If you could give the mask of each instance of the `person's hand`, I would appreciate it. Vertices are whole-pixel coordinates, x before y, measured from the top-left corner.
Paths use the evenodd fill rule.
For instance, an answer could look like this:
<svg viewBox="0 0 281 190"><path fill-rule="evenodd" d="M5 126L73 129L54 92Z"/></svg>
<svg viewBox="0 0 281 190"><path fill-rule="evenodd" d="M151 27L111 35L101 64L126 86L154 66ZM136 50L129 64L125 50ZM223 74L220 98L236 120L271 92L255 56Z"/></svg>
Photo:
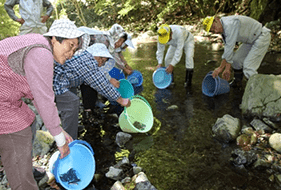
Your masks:
<svg viewBox="0 0 281 190"><path fill-rule="evenodd" d="M222 74L222 78L228 81L230 80L231 73L231 69L226 67L223 73Z"/></svg>
<svg viewBox="0 0 281 190"><path fill-rule="evenodd" d="M66 141L67 145L68 144L73 141L73 138L64 130L62 130L63 133L65 137Z"/></svg>
<svg viewBox="0 0 281 190"><path fill-rule="evenodd" d="M58 147L58 149L60 153L60 159L61 159L67 156L70 152L70 151L67 141L62 147Z"/></svg>
<svg viewBox="0 0 281 190"><path fill-rule="evenodd" d="M123 70L126 74L131 75L133 72L133 70L126 67L126 68L123 69Z"/></svg>
<svg viewBox="0 0 281 190"><path fill-rule="evenodd" d="M15 20L22 25L23 23L24 25L25 20L23 18L19 18Z"/></svg>
<svg viewBox="0 0 281 190"><path fill-rule="evenodd" d="M121 97L116 100L121 106L125 107L129 107L131 104L131 103L130 99L126 98L123 98Z"/></svg>
<svg viewBox="0 0 281 190"><path fill-rule="evenodd" d="M125 67L125 68L129 70L133 70L126 62Z"/></svg>
<svg viewBox="0 0 281 190"><path fill-rule="evenodd" d="M49 18L49 16L47 15L43 16L41 16L41 21L42 23L46 23L46 22Z"/></svg>
<svg viewBox="0 0 281 190"><path fill-rule="evenodd" d="M70 152L70 150L68 144L73 141L73 139L68 133L63 130L62 131L64 135L66 140L65 144L61 147L58 147L59 150L61 155L60 158L61 159L67 156Z"/></svg>
<svg viewBox="0 0 281 190"><path fill-rule="evenodd" d="M213 78L216 78L223 70L223 68L219 67L215 69L212 74Z"/></svg>
<svg viewBox="0 0 281 190"><path fill-rule="evenodd" d="M161 65L163 64L158 64L156 68L157 69L163 66Z"/></svg>
<svg viewBox="0 0 281 190"><path fill-rule="evenodd" d="M171 74L173 72L174 66L173 65L169 65L166 69L166 72Z"/></svg>
<svg viewBox="0 0 281 190"><path fill-rule="evenodd" d="M127 99L125 99L127 103L127 104L123 106L126 107L130 107L131 103L130 99L125 98Z"/></svg>
<svg viewBox="0 0 281 190"><path fill-rule="evenodd" d="M120 86L120 82L114 78L112 78L111 77L110 82L115 88L119 88Z"/></svg>

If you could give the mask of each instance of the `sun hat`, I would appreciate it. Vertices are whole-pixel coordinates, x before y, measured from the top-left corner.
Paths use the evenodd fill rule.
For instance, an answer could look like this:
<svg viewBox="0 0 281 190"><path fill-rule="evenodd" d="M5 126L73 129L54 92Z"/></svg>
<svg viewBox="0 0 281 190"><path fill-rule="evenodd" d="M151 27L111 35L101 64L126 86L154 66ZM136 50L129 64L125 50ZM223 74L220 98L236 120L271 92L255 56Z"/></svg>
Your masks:
<svg viewBox="0 0 281 190"><path fill-rule="evenodd" d="M131 35L127 34L127 39L124 43L130 47L134 49L135 48L132 42L132 38Z"/></svg>
<svg viewBox="0 0 281 190"><path fill-rule="evenodd" d="M119 36L120 34L125 32L125 31L122 26L116 23L117 24L115 24L110 28L111 29L107 31L107 35L108 33L113 39L115 41L119 39Z"/></svg>
<svg viewBox="0 0 281 190"><path fill-rule="evenodd" d="M207 16L203 21L203 27L206 32L209 32L214 20L215 16L209 17L211 16Z"/></svg>
<svg viewBox="0 0 281 190"><path fill-rule="evenodd" d="M170 25L164 24L162 24L159 28L157 32L158 34L158 41L163 44L165 44L169 41L170 37L170 34L171 30L169 26Z"/></svg>
<svg viewBox="0 0 281 190"><path fill-rule="evenodd" d="M112 55L109 52L107 48L104 44L100 43L94 43L93 45L89 46L86 50L94 56L99 57L104 57L113 59Z"/></svg>
<svg viewBox="0 0 281 190"><path fill-rule="evenodd" d="M73 21L71 21L68 19L58 19L60 20L55 20L51 26L48 32L42 35L45 36L54 36L71 39L80 37L81 36L85 34L84 32L78 30L77 26L75 25Z"/></svg>
<svg viewBox="0 0 281 190"><path fill-rule="evenodd" d="M60 20L55 20L47 33L43 34L43 36L53 36L65 38L70 39L81 37L82 37L82 44L80 48L80 49L84 50L87 48L90 41L90 39L89 35L82 31L79 31L77 27L74 23L75 22L68 20L70 19L58 19Z"/></svg>

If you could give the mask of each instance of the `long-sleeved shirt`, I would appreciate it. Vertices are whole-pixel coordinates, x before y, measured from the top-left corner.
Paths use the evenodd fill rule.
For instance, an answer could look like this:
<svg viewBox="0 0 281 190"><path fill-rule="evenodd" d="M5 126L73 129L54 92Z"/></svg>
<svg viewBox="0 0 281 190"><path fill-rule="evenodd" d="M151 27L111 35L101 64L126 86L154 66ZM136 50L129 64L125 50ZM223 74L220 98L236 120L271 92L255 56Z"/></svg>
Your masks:
<svg viewBox="0 0 281 190"><path fill-rule="evenodd" d="M35 114L33 112L21 99L23 97L28 98L32 100L45 125L52 135L55 137L61 134L62 130L60 126L60 120L56 106L54 102L53 81L53 68L54 60L52 52L50 51L51 47L49 42L46 38L39 34L28 34L9 38L0 41L0 134L12 133L23 130L31 125L35 118ZM48 48L40 47L33 47L27 54L26 47L34 46L36 44L42 45Z"/></svg>
<svg viewBox="0 0 281 190"><path fill-rule="evenodd" d="M101 43L105 44L108 49L110 53L113 57L116 63L116 66L121 69L123 70L125 68L125 64L120 57L120 54L122 51L121 47L117 48L115 48L115 44L112 42L114 42L112 38L109 34L111 33L107 32L104 32L86 27L81 27L77 29L80 30L90 35L90 41L89 46L90 46L95 43ZM120 25L116 24L114 24L112 28L115 28L119 26L121 27ZM117 32L110 32L113 33L115 34L115 37ZM123 28L122 29L123 31Z"/></svg>
<svg viewBox="0 0 281 190"><path fill-rule="evenodd" d="M51 15L54 8L53 7L51 3L47 0L6 0L4 7L6 11L10 18L14 20L18 19L18 18L15 14L13 7L17 4L19 4L19 11L21 16L25 21L23 25L23 26L32 27L37 27L46 26L44 25L46 24L41 22L41 18L43 11L43 7L47 7L46 14L46 15L50 16Z"/></svg>
<svg viewBox="0 0 281 190"><path fill-rule="evenodd" d="M66 61L64 65L57 63L56 64L54 72L53 87L56 95L60 95L68 91L72 87L77 87L84 83L90 86L96 90L102 95L110 100L115 101L121 96L120 94L109 81L105 76L105 74L99 69L97 61L94 59L92 54L85 50L83 53L78 56L75 56L71 59Z"/></svg>
<svg viewBox="0 0 281 190"><path fill-rule="evenodd" d="M259 36L261 34L262 28L262 24L255 20L251 18L246 16L235 15L233 16L221 17L221 22L223 27L223 31L222 35L224 43L224 52L221 59L225 59L228 63L232 64L233 62L234 49L236 42L240 42L250 44L254 42Z"/></svg>
<svg viewBox="0 0 281 190"><path fill-rule="evenodd" d="M169 25L171 29L172 35L172 39L166 44L169 45L170 45L176 48L176 50L172 60L170 64L174 66L179 62L182 56L184 45L186 40L189 35L193 35L190 32L183 27L178 25ZM157 45L156 60L157 58L158 64L162 64L163 62L165 48L165 44L162 44L158 42Z"/></svg>

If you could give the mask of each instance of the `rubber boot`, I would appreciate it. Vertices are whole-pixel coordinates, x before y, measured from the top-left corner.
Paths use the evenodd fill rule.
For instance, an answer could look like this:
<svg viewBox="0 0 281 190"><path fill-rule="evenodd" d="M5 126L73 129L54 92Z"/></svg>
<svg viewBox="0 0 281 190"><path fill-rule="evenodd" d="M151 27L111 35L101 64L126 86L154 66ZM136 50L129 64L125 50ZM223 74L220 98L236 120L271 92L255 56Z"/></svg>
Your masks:
<svg viewBox="0 0 281 190"><path fill-rule="evenodd" d="M193 73L193 69L186 69L186 75L185 80L184 87L191 86L192 82Z"/></svg>
<svg viewBox="0 0 281 190"><path fill-rule="evenodd" d="M242 82L244 74L243 73L243 69L238 69L240 70L233 69L234 73L234 79L229 83L230 87L235 88L242 87Z"/></svg>

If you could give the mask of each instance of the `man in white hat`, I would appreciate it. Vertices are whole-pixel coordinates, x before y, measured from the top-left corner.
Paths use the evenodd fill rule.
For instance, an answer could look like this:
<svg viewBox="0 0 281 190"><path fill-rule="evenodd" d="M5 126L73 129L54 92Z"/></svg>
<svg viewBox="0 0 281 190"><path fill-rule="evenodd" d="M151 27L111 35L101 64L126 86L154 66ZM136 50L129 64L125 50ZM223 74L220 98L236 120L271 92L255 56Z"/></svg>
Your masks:
<svg viewBox="0 0 281 190"><path fill-rule="evenodd" d="M222 78L228 81L230 80L231 72L231 68L233 68L234 74L234 80L229 84L233 87L241 87L244 74L248 80L252 75L257 74L257 70L269 47L271 39L270 30L257 21L247 16L236 15L218 18L217 16L210 17L206 17L203 21L203 26L205 31L210 32L217 34L221 34L223 39L224 45L224 52L222 58L221 65L213 71L213 77L217 77L222 72ZM237 42L242 42L238 49L234 53L234 48Z"/></svg>
<svg viewBox="0 0 281 190"><path fill-rule="evenodd" d="M130 100L122 98L120 94L105 76L104 72L101 71L100 68L109 58L112 58L105 45L101 43L95 43L89 47L83 52L79 55L74 57L66 62L64 66L56 63L53 83L56 101L58 109L61 113L62 127L71 135L73 139L76 139L78 134L78 119L80 100L79 102L79 97L70 91L70 88L79 86L84 83L88 85L99 93L104 96L110 100L118 102L122 106L130 107Z"/></svg>
<svg viewBox="0 0 281 190"><path fill-rule="evenodd" d="M165 58L165 62L166 72L172 73L175 66L181 59L184 50L185 55L185 59L186 75L184 87L191 86L194 66L194 59L193 61L194 53L194 36L187 30L183 27L178 25L172 25L162 24L157 31L158 35L158 40L157 47L156 56L158 63L157 68L162 67L165 48L165 44L170 45L167 51ZM172 80L172 85L174 82Z"/></svg>

